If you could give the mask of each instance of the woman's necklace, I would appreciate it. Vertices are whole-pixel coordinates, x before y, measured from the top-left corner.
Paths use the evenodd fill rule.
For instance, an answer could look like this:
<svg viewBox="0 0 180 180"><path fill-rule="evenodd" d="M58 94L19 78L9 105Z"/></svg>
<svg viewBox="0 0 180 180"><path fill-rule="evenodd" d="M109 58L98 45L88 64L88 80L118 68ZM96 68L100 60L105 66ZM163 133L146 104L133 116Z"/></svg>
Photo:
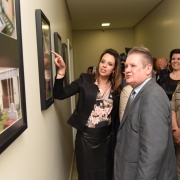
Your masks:
<svg viewBox="0 0 180 180"><path fill-rule="evenodd" d="M107 88L103 88L105 89L103 94L103 91L100 87L99 90L100 92L102 97L104 97L109 88L111 84L110 80L108 84L106 87Z"/></svg>

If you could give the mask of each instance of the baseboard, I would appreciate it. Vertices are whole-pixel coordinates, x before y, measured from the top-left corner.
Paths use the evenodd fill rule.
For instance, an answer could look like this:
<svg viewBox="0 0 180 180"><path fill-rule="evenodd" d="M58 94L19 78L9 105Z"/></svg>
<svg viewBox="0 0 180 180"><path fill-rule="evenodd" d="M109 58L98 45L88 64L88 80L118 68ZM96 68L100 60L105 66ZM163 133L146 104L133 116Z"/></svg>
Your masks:
<svg viewBox="0 0 180 180"><path fill-rule="evenodd" d="M71 165L70 171L69 180L72 180L73 167L75 158L75 154L73 150L73 155Z"/></svg>

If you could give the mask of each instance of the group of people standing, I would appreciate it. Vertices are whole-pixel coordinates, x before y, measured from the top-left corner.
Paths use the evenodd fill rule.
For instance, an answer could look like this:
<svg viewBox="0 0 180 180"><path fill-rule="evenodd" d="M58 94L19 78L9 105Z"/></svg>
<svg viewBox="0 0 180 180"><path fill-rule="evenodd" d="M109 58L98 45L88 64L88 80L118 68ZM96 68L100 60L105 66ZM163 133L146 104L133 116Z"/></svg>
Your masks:
<svg viewBox="0 0 180 180"><path fill-rule="evenodd" d="M79 96L75 110L68 120L70 125L77 129L75 144L75 149L78 177L79 180L153 180L178 180L177 173L175 152L173 143L180 144L180 131L178 127L178 123L172 127L172 110L169 98L165 92L153 77L153 58L149 50L144 47L133 47L129 52L125 64L125 77L126 83L131 87L131 93L128 97L128 100L125 109L119 111L121 105L121 93L123 92L121 84L123 79L121 69L121 65L118 52L112 49L107 49L101 55L96 70L96 74L88 74L82 73L79 78L74 81L69 85L64 87L63 84L66 66L61 56L53 51L52 52L55 56L54 62L59 69L55 78L54 89L54 98L61 100L79 93ZM172 54L171 63L175 71L169 74L170 78L175 77L180 56L176 54ZM175 102L174 107L174 118L178 108ZM120 121L119 112L123 111L123 115L121 115L121 123ZM176 90L180 92L180 87ZM174 98L178 100L178 95ZM172 136L175 138L174 142Z"/></svg>
<svg viewBox="0 0 180 180"><path fill-rule="evenodd" d="M160 79L157 81L159 85L163 88L167 95L171 103L172 111L172 133L174 142L174 146L175 150L177 167L178 175L178 180L180 180L180 115L179 117L180 109L180 49L173 49L170 53L170 59L169 57L170 67L161 64L161 69L162 72L166 72L163 76L160 75ZM167 69L170 69L170 71L167 71Z"/></svg>

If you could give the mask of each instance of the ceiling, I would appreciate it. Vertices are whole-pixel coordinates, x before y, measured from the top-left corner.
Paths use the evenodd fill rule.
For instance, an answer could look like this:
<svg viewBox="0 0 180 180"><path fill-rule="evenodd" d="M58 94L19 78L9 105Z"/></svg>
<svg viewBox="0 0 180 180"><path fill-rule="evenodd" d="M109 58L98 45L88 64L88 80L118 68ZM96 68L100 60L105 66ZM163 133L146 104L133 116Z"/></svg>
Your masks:
<svg viewBox="0 0 180 180"><path fill-rule="evenodd" d="M75 30L83 30L104 29L127 28L132 28L160 3L164 0L65 0L67 5L72 25L72 29ZM101 27L102 22L103 23L109 22L111 26L107 27Z"/></svg>

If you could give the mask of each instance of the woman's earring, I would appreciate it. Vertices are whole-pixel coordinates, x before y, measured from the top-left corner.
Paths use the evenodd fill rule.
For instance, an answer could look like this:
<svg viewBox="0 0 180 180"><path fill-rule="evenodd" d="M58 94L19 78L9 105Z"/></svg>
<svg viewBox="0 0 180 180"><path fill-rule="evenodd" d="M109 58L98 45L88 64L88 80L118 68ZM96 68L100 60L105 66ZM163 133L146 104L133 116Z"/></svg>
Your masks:
<svg viewBox="0 0 180 180"><path fill-rule="evenodd" d="M112 76L114 79L114 72L112 72Z"/></svg>

